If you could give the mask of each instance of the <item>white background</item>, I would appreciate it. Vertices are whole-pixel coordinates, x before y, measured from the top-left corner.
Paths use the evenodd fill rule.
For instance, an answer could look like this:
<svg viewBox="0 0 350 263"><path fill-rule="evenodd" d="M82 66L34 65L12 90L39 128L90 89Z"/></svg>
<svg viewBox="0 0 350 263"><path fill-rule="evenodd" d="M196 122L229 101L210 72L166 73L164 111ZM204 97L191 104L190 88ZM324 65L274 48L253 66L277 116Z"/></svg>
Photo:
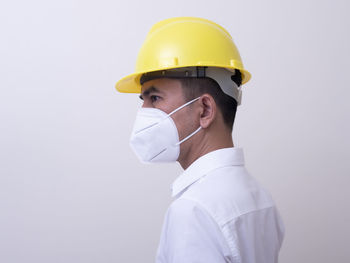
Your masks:
<svg viewBox="0 0 350 263"><path fill-rule="evenodd" d="M118 94L113 87L119 78L133 72L137 53L148 31L153 24L163 19L176 16L198 16L212 20L229 30L240 51L246 68L252 73L252 80L244 87L242 104L239 108L234 129L234 144L244 149L247 168L274 196L286 225L286 237L280 256L280 263L305 262L350 262L350 208L349 204L350 146L349 103L350 35L349 2L345 0L241 1L115 1L100 0L18 1L2 2L0 9L0 134L0 263L24 263L153 262L166 209L170 203L170 185L181 172L179 164L146 166L139 163L127 145L136 111L140 104L136 95Z"/></svg>

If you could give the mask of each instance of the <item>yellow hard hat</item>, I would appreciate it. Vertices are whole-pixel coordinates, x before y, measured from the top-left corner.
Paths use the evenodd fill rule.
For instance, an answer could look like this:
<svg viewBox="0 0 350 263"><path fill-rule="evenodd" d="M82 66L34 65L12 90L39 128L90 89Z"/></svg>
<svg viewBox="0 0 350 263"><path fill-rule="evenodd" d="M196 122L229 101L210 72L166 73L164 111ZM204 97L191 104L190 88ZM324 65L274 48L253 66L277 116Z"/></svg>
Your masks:
<svg viewBox="0 0 350 263"><path fill-rule="evenodd" d="M177 68L198 66L203 67L213 67L226 68L230 70L236 69L240 71L242 75L242 84L246 83L251 77L250 73L244 69L239 52L234 43L229 33L221 26L211 21L205 19L192 17L179 17L164 20L157 23L150 30L138 54L135 73L129 75L119 80L115 86L119 92L132 93L141 93L141 88L140 79L143 74L156 71L173 69Z"/></svg>

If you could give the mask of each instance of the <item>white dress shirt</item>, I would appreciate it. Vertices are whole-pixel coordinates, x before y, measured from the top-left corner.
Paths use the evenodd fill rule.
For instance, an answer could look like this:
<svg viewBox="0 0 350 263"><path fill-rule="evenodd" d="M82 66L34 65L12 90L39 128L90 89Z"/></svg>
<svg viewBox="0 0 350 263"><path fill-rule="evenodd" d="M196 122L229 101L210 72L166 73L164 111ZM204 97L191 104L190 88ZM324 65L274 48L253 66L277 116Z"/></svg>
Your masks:
<svg viewBox="0 0 350 263"><path fill-rule="evenodd" d="M234 147L217 150L200 157L175 180L172 186L172 194L175 198L167 210L164 221L159 245L156 258L156 263L222 263L226 262L239 263L278 263L278 255L284 235L284 226L274 203L268 192L262 188L248 172L244 166L243 149Z"/></svg>

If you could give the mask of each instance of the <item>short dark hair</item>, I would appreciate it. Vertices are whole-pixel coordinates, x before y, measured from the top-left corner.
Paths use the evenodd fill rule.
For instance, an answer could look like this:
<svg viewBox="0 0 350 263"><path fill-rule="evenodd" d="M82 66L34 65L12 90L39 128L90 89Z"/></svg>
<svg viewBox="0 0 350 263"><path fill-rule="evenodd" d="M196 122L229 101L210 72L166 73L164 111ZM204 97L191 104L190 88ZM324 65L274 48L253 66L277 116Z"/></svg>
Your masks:
<svg viewBox="0 0 350 263"><path fill-rule="evenodd" d="M205 76L204 78L177 78L180 80L184 93L185 100L189 101L200 96L204 94L208 94L212 96L214 100L221 112L224 120L224 122L229 129L232 130L235 118L237 107L237 101L233 98L223 92L218 83L214 80ZM240 71L236 70L236 74L230 78L239 86L241 85L242 79Z"/></svg>

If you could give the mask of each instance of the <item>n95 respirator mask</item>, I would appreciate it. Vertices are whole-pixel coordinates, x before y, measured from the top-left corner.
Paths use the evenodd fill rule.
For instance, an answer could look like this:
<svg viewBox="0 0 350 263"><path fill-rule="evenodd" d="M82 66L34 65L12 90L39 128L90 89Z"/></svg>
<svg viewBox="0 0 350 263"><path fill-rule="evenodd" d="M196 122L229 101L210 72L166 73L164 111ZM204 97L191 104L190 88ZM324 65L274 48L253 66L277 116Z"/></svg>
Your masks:
<svg viewBox="0 0 350 263"><path fill-rule="evenodd" d="M156 108L140 108L137 113L135 122L130 139L130 145L132 149L141 162L145 163L160 162L175 162L179 158L180 150L180 144L187 140L201 130L201 126L192 133L180 141L177 128L171 116L171 115L197 100L199 99L199 97L184 104L168 114Z"/></svg>

